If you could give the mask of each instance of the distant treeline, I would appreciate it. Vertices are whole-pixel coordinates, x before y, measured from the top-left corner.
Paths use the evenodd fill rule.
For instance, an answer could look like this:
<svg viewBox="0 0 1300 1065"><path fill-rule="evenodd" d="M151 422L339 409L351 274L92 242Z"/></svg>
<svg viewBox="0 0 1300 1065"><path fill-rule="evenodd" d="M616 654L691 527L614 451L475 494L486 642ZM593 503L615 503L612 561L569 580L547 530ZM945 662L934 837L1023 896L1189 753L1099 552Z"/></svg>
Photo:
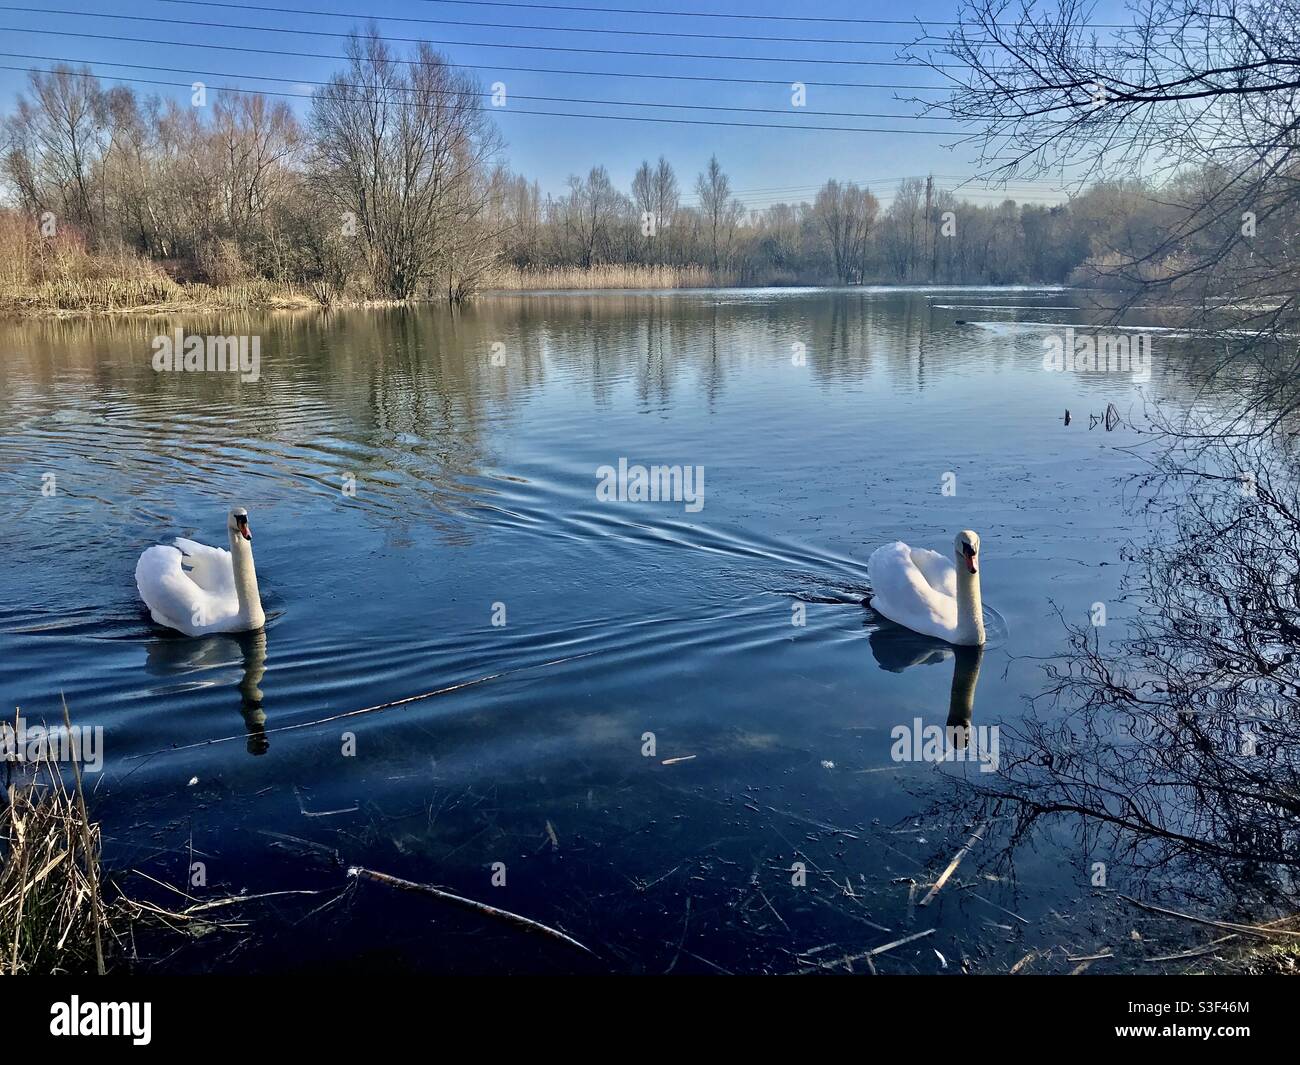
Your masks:
<svg viewBox="0 0 1300 1065"><path fill-rule="evenodd" d="M327 303L359 299L458 298L496 283L527 287L531 278L629 277L743 284L899 282L1062 282L1088 275L1088 266L1151 244L1160 214L1138 183L1098 184L1060 207L1014 203L975 205L924 180L908 179L894 189L886 209L869 188L829 180L810 201L746 209L716 157L693 181L679 177L666 159L642 163L629 190L618 189L599 165L554 195L503 166L501 141L477 84L424 44L400 60L372 33L352 38L347 66L316 92L305 124L284 104L256 94L196 91L193 104L140 96L127 86L105 87L87 68L29 72L29 86L4 124L2 174L12 206L0 223L0 298L70 307L173 301L193 286L239 291L252 303L278 290Z"/></svg>
<svg viewBox="0 0 1300 1065"><path fill-rule="evenodd" d="M1068 282L1087 262L1127 243L1147 195L1139 185L1096 185L1064 205L1017 204L1011 197L994 205L977 205L924 179L909 178L896 186L886 209L869 188L829 179L810 201L780 203L751 211L730 190L730 181L715 158L694 181L692 198L683 195L672 165L662 157L654 164L643 161L627 193L614 187L604 166L570 179L564 196L545 196L537 184L517 175L500 175L502 194L493 207L503 260L525 273L577 266L701 267L735 284L984 283Z"/></svg>

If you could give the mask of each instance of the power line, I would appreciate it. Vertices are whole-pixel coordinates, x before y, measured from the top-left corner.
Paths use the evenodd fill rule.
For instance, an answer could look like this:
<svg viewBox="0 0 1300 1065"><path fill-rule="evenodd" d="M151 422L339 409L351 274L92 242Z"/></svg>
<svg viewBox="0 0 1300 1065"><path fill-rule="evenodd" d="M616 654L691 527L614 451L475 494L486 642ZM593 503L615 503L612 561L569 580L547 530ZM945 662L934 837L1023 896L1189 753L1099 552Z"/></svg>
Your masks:
<svg viewBox="0 0 1300 1065"><path fill-rule="evenodd" d="M898 181L930 177L940 180L948 180L966 182L978 179L974 176L955 174L936 173L932 170L925 173L897 176L875 177L850 177L834 179L839 181L861 183ZM780 192L805 189L821 188L816 184L786 185L757 187L735 191L748 193L767 192ZM1027 186L1051 184L1048 179L1022 179L1008 184Z"/></svg>
<svg viewBox="0 0 1300 1065"><path fill-rule="evenodd" d="M957 183L954 187L944 190L966 199L1020 200L1052 198L1059 199L1064 190L1054 186L1047 179L1025 179L1009 183L1001 189L962 189L965 185L982 180L978 175L940 174L929 172L925 174L891 176L835 178L841 183L854 183L864 188L877 187L913 180L920 181L928 177ZM781 204L796 206L808 195L826 187L824 183L818 184L771 186L732 190L734 196L744 198L746 209L765 209ZM698 205L698 197L683 199L687 205ZM882 192L882 197L887 200L894 196L894 192Z"/></svg>
<svg viewBox="0 0 1300 1065"><path fill-rule="evenodd" d="M685 32L681 31L555 26L424 18L384 14L329 11L198 0L159 0L159 2L191 6L355 19L481 28L630 36L638 36L789 43L812 43L836 45L889 46L909 47L917 45L919 41L879 41L875 40L797 37L782 35L763 36ZM995 42L969 42L993 44Z"/></svg>
<svg viewBox="0 0 1300 1065"><path fill-rule="evenodd" d="M1033 204L1053 203L1069 198L1063 193L1036 192L1032 193L998 193L979 190L948 189L942 191L949 191L958 202L973 202L984 205L1001 203L1010 200L1016 203ZM798 199L766 199L754 200L746 199L737 194L746 210L764 211L778 205L798 206L809 201L810 197ZM891 202L897 196L893 190L880 192L878 199L883 203ZM686 206L699 206L699 202L691 201Z"/></svg>
<svg viewBox="0 0 1300 1065"><path fill-rule="evenodd" d="M975 197L999 200L1025 198L1042 198L1058 196L1062 190L1050 189L1007 190L963 189L958 182L955 187L945 190L958 197ZM825 183L794 194L752 196L736 189L734 195L743 200L747 206L763 207L778 204L796 205L811 199L824 187ZM908 178L901 178L893 180L862 181L854 183L865 189L886 189L878 195L888 198L896 195L892 187ZM923 174L909 180L923 180ZM693 203L698 201L693 198L688 198Z"/></svg>
<svg viewBox="0 0 1300 1065"><path fill-rule="evenodd" d="M681 104L650 101L627 101L598 98L579 98L510 93L508 99L577 104L662 108L786 115L792 117L825 117L882 118L909 121L939 121L960 122L966 120L936 116L923 116L891 113L845 112L815 110L796 112L791 109L742 107L718 105ZM223 71L214 71L191 68L169 67L172 72L194 74L210 77L238 78L252 80L323 87L334 86L351 89L365 89L367 86L341 81L325 81ZM65 64L76 63L154 71L159 69L153 65L125 63L98 59L85 59L18 53L0 52L2 57L30 59ZM440 94L491 98L492 93L466 90L435 90ZM416 88L400 87L403 92L418 92Z"/></svg>
<svg viewBox="0 0 1300 1065"><path fill-rule="evenodd" d="M882 118L911 121L967 121L939 116L922 116L879 113L813 111L797 116L789 109L754 108L719 105L676 104L650 101L633 101L512 94L512 98L541 102L606 106L661 108L787 115L791 117L823 117ZM366 89L364 85L340 81L324 82L307 79L198 70L193 68L169 68L178 71L206 76L239 78L250 80L351 89ZM798 129L910 134L931 133L942 136L959 137L971 135L970 131L906 130L852 127L833 127L783 123L779 124L751 124L758 128ZM155 71L151 65L0 52L2 57L34 59L62 64L77 63ZM232 86L210 85L211 89L254 95L260 94L295 99L313 100L314 94L278 92ZM69 71L78 76L101 76L110 80L191 89L192 83L176 82ZM638 116L573 115L540 111L516 111L512 113L635 120ZM798 192L822 187L818 185L796 185L755 189L750 192ZM441 89L433 91L439 95L491 97L493 93L462 90ZM59 71L5 66L0 69L55 74ZM745 126L751 123L697 122L727 126ZM511 113L511 108L491 108L494 113ZM407 93L418 90L402 87Z"/></svg>
<svg viewBox="0 0 1300 1065"><path fill-rule="evenodd" d="M375 34L362 36L387 43L414 44L426 43L452 47L558 52L614 56L622 58L635 57L740 62L814 65L898 67L919 70L968 69L965 63L933 63L928 61L817 59L794 57L720 55L708 53L657 52L653 51L484 42L383 36ZM0 11L47 14L54 13L74 16L150 22L181 26L266 33L305 35L351 40L356 34L194 20L171 19L151 16L124 15L59 9L39 9L22 6L0 5ZM14 26L16 32L57 32ZM931 89L935 86L909 87ZM805 85L815 83L801 79ZM844 84L821 82L824 85ZM1110 71L1117 75L1124 71ZM413 62L395 59L395 62Z"/></svg>
<svg viewBox="0 0 1300 1065"><path fill-rule="evenodd" d="M764 209L773 205L788 202L785 197L772 193L810 191L825 187L820 185L770 186L735 190L734 196L751 196L756 193L765 193L746 205L747 209ZM897 132L935 132L941 135L953 136L958 134L944 134L939 131L909 131L877 130L843 127L813 127L769 124L693 122L690 124L717 125L740 127L758 125L758 128L766 128L888 133ZM579 115L563 113L513 110L513 113L557 117L587 118L638 121L656 121L681 122L685 120L658 119L633 116ZM176 87L190 89L193 85L183 82L171 82L158 79L125 78L116 76L102 75L108 80L113 81ZM312 98L305 94L266 92L227 86L206 86L215 90L254 95L266 95L295 98ZM918 179L921 175L908 176L849 179L867 186L873 183L879 185L891 182ZM974 196L993 196L1002 199L1015 199L1017 195L1023 197L1030 194L1023 193L1015 194L991 191L964 193L967 198ZM56 71L0 65L0 70L25 71L30 69L34 72L52 74ZM90 71L64 71L69 74L80 77L101 77ZM287 81L292 80L254 75L232 75L263 80ZM975 179L964 178L959 175L929 175L944 178L950 178L966 182ZM107 63L103 65L139 68L139 64ZM395 105L403 107L421 107L425 105L411 103ZM22 54L0 52L0 56L11 57ZM690 206L692 201L687 200L685 205ZM652 106L675 106L671 105L647 105ZM53 57L35 57L49 59ZM466 95L462 93L452 93L458 95Z"/></svg>
<svg viewBox="0 0 1300 1065"><path fill-rule="evenodd" d="M855 184L864 189L890 187L906 181L923 181L928 177L936 178L936 191L945 191L962 196L974 196L1001 199L1032 196L1036 197L1051 196L1061 193L1061 189L1053 187L1021 187L1014 189L962 188L979 180L978 176L955 176L950 179L940 179L938 175L928 174L915 174L891 177L834 179L841 184ZM757 190L732 189L733 195L745 199L748 204L797 203L800 199L821 190L827 183L807 185L796 191L755 194ZM947 189L938 186L941 180L953 182ZM883 194L890 197L895 194L891 191ZM694 202L697 197L686 197Z"/></svg>
<svg viewBox="0 0 1300 1065"><path fill-rule="evenodd" d="M538 115L555 117L637 122L647 122L740 128L835 132L870 133L951 137L962 137L968 134L935 130L902 130L867 127L813 126L795 124L745 123L716 120L680 119L651 116L575 114L566 112L537 111L505 107L484 109L495 115ZM260 95L302 99L312 99L311 94L253 90L232 86L204 86L215 91L224 91L249 95ZM129 78L111 75L101 75L105 80L191 89L190 83L138 78ZM427 110L428 106L412 102L392 104L393 106ZM70 74L81 77L102 77L89 71L65 71ZM29 69L16 66L0 65L0 69L23 71ZM53 70L41 70L35 72L51 74L60 73Z"/></svg>
<svg viewBox="0 0 1300 1065"><path fill-rule="evenodd" d="M818 65L903 67L917 69L965 68L963 64L925 64L894 60L865 60L817 59L794 57L761 57L692 53L663 52L617 49L568 47L564 46L440 40L421 38L393 37L365 34L364 37L389 43L416 44L423 43L463 47L575 53L654 58L695 59L717 61ZM56 9L39 9L20 6L0 5L0 10L27 13L72 15L78 17L102 18L203 28L314 36L350 40L356 35L349 33L215 22Z"/></svg>
<svg viewBox="0 0 1300 1065"><path fill-rule="evenodd" d="M350 56L195 42L164 40L130 36L7 26L0 26L0 31L26 33L96 40L195 48L241 53L284 57L348 61ZM519 67L446 62L446 66L458 69L497 72L553 74L580 76L761 85L778 85L789 89L790 81L783 79L767 79L619 71L594 71L566 69ZM803 84L814 87L897 89L913 91L949 91L949 87L940 85L919 85L805 80ZM419 66L421 61L395 58L391 61L401 65Z"/></svg>
<svg viewBox="0 0 1300 1065"><path fill-rule="evenodd" d="M611 14L634 14L667 17L692 17L750 21L759 20L766 21L832 23L863 25L932 26L963 26L963 22L924 19L900 20L852 18L817 16L788 16L692 11L673 11L639 8L621 8L535 3L512 3L501 0L424 0L424 2L454 3L463 6L516 8ZM1091 28L1130 28L1129 24L1092 24ZM1001 23L998 27L1016 25L1021 23Z"/></svg>
<svg viewBox="0 0 1300 1065"><path fill-rule="evenodd" d="M916 48L922 45L932 48L950 45L949 38L926 34L908 41L868 40L864 39L704 33L678 31L566 26L547 26L464 20L423 18L386 14L329 11L201 0L156 0L179 5L367 20L494 29L510 29L531 31L604 35L661 37L729 41L745 41L787 43L810 43L851 46ZM1006 49L1006 45L997 41L962 38L962 44ZM965 26L961 23L930 23L934 25ZM926 24L898 22L924 29ZM1120 50L1113 46L1104 46L1103 50ZM882 19L882 24L895 24Z"/></svg>
<svg viewBox="0 0 1300 1065"><path fill-rule="evenodd" d="M819 191L825 187L826 182L782 189L736 189L732 191L735 196L744 198L748 203L796 203L801 198ZM862 188L883 187L910 180L920 181L928 177L957 182L954 190L979 179L974 176L953 176L947 180L932 174L916 174L890 177L827 179L837 181L842 184L855 184ZM975 189L961 194L1002 197L1051 195L1062 191L1054 187L1036 188L1030 186L1015 192L1007 190Z"/></svg>

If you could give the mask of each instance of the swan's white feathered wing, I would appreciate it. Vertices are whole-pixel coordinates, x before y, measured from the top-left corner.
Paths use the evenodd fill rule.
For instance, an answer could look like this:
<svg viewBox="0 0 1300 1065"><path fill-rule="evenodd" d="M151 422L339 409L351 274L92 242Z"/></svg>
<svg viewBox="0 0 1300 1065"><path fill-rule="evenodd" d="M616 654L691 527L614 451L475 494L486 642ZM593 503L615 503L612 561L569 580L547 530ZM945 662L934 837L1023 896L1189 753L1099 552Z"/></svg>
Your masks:
<svg viewBox="0 0 1300 1065"><path fill-rule="evenodd" d="M150 547L142 554L135 571L137 587L154 620L158 623L193 636L215 632L234 631L239 627L239 605L234 583L233 562L229 551L211 547L183 538L176 538L175 546L159 545Z"/></svg>
<svg viewBox="0 0 1300 1065"><path fill-rule="evenodd" d="M953 563L937 552L925 549L912 549L902 542L894 542L874 550L868 561L868 575L872 589L871 607L892 621L914 631L952 642L957 632L956 568Z"/></svg>
<svg viewBox="0 0 1300 1065"><path fill-rule="evenodd" d="M229 550L211 547L179 536L173 542L184 556L183 566L191 578L201 589L221 598L236 598L233 563L232 556Z"/></svg>

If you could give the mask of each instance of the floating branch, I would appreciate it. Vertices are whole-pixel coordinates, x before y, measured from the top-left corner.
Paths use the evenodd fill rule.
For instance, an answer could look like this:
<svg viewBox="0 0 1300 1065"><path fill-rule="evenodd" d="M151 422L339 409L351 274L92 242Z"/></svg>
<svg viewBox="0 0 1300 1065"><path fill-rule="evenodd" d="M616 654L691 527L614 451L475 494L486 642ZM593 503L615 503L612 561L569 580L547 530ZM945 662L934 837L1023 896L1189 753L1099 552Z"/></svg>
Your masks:
<svg viewBox="0 0 1300 1065"><path fill-rule="evenodd" d="M406 880L358 866L348 868L348 875L357 878L363 878L404 890L425 894L449 903L501 920L519 927L560 941L594 957L595 953L583 944L565 933L529 918L443 890L434 886Z"/></svg>
<svg viewBox="0 0 1300 1065"><path fill-rule="evenodd" d="M1199 917L1178 911L1144 903L1124 894L1119 894L1118 897L1142 909L1163 915L1262 938L1274 935L1300 937L1300 932L1262 925L1254 926Z"/></svg>
<svg viewBox="0 0 1300 1065"><path fill-rule="evenodd" d="M932 928L888 943L864 952L839 958L832 961L823 962L806 969L800 970L800 975L824 969L850 964L857 961L867 960L901 946L932 935L937 930Z"/></svg>
<svg viewBox="0 0 1300 1065"><path fill-rule="evenodd" d="M984 822L973 832L971 836L954 857L918 905L922 907L927 906L942 888L973 845L978 840L982 840L982 832L987 828L987 822Z"/></svg>

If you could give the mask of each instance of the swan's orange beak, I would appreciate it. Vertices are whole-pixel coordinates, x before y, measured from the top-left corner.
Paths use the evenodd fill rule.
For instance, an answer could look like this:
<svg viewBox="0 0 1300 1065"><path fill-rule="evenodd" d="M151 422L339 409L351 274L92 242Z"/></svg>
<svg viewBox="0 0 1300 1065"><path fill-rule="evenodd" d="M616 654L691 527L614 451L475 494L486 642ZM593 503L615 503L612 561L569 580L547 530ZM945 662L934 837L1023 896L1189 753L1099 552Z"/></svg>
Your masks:
<svg viewBox="0 0 1300 1065"><path fill-rule="evenodd" d="M977 573L976 560L976 555L973 549L969 545L963 544L963 551L964 557L969 573L973 575Z"/></svg>
<svg viewBox="0 0 1300 1065"><path fill-rule="evenodd" d="M246 541L252 541L251 531L248 524L247 518L239 515L236 519L239 533Z"/></svg>

